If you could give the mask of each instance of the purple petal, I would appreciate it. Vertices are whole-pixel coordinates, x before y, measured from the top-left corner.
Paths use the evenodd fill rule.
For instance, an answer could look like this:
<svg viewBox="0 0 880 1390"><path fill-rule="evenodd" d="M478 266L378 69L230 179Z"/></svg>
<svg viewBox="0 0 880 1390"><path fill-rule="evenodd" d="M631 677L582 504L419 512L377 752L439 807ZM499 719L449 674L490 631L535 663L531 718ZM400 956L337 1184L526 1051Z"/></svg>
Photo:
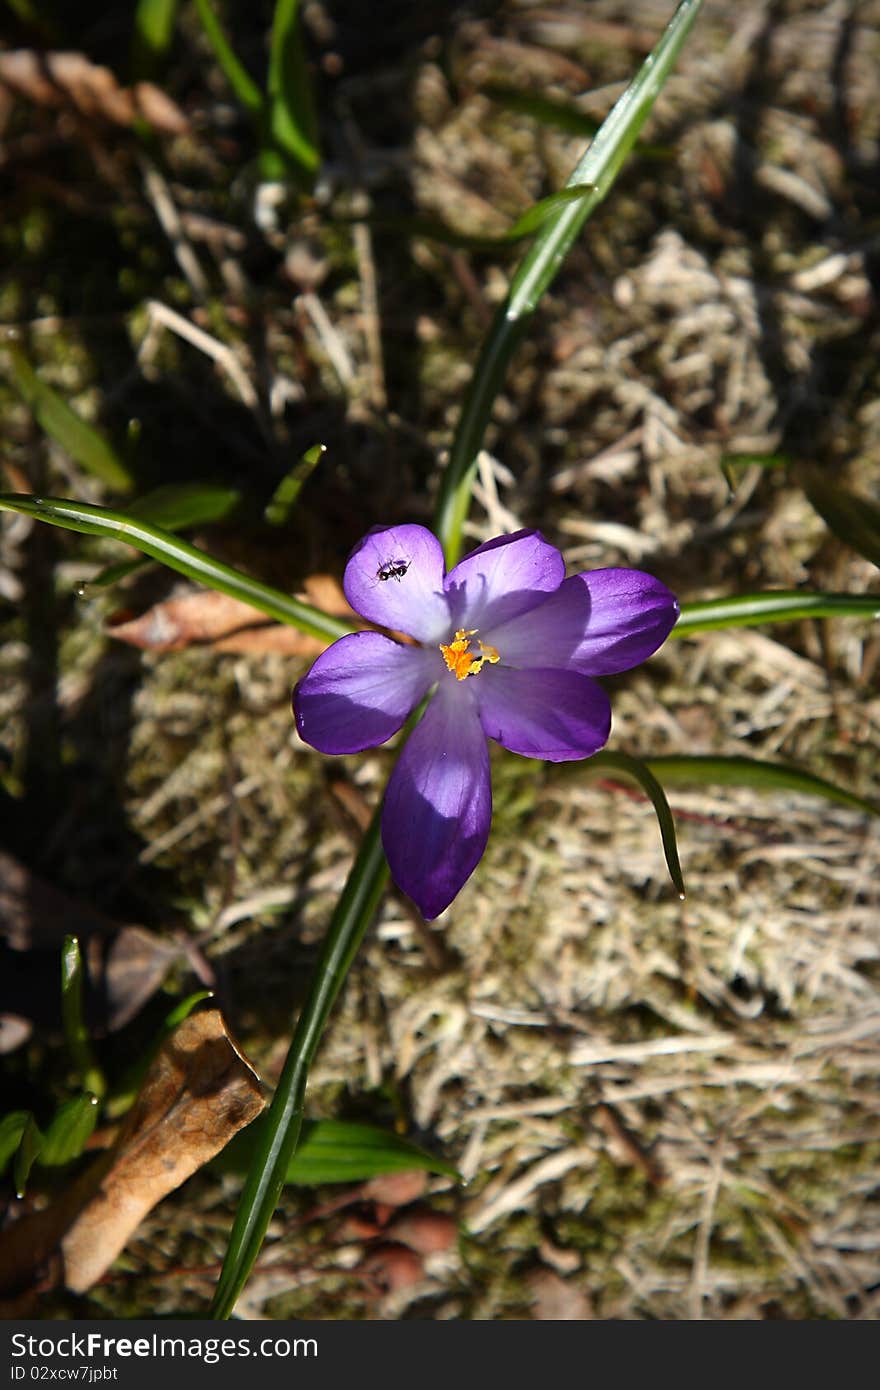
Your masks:
<svg viewBox="0 0 880 1390"><path fill-rule="evenodd" d="M539 531L523 530L488 541L466 556L448 575L445 582L453 617L453 627L480 630L496 626L532 609L557 589L564 579L565 567L560 551L545 541Z"/></svg>
<svg viewBox="0 0 880 1390"><path fill-rule="evenodd" d="M556 762L585 758L598 751L606 742L610 731L611 711L607 693L592 679L575 671L552 669L513 669L493 665L482 670L476 678L481 721L485 734L515 753Z"/></svg>
<svg viewBox="0 0 880 1390"><path fill-rule="evenodd" d="M537 610L481 635L482 639L496 647L504 664L519 667L567 668L591 675L612 674L626 670L649 658L663 643L677 620L679 608L676 598L659 580L644 572L623 568L610 568L576 575L566 581Z"/></svg>
<svg viewBox="0 0 880 1390"><path fill-rule="evenodd" d="M428 643L440 643L450 631L449 607L443 591L444 559L440 543L430 531L418 524L373 529L353 551L347 563L344 578L344 591L351 606L368 620Z"/></svg>
<svg viewBox="0 0 880 1390"><path fill-rule="evenodd" d="M407 742L391 776L385 795L382 822L382 840L394 880L414 901L426 918L434 918L451 903L481 858L487 842L491 818L491 793L488 751L473 699L465 689L442 684Z"/></svg>
<svg viewBox="0 0 880 1390"><path fill-rule="evenodd" d="M345 635L319 656L308 673L297 685L292 696L297 727L304 741L328 754L352 753L383 743L398 730L443 669L439 655L413 646L404 646L374 631Z"/></svg>

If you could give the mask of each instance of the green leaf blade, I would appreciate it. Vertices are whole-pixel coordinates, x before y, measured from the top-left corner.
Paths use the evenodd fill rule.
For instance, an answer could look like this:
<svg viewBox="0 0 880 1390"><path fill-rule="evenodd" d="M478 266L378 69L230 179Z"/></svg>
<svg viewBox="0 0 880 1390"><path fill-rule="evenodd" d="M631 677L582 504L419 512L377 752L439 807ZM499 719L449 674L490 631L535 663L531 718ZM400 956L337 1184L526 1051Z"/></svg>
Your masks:
<svg viewBox="0 0 880 1390"><path fill-rule="evenodd" d="M48 499L22 494L0 494L0 509L32 516L47 523L84 534L90 534L125 543L196 582L245 602L279 622L287 623L315 637L331 641L352 631L351 626L244 574L176 536L133 515L65 499Z"/></svg>
<svg viewBox="0 0 880 1390"><path fill-rule="evenodd" d="M65 1165L82 1154L95 1128L99 1111L97 1096L90 1093L83 1093L66 1102L60 1107L47 1127L39 1157L40 1165L48 1167Z"/></svg>
<svg viewBox="0 0 880 1390"><path fill-rule="evenodd" d="M513 276L507 297L498 309L485 341L463 402L437 504L434 528L443 546L449 568L459 559L478 456L496 397L500 391L510 361L524 335L526 325L589 217L606 197L662 89L700 11L702 0L681 0L664 34L613 108L568 180L568 188L580 187L586 191L573 202L564 202L542 222L534 241Z"/></svg>
<svg viewBox="0 0 880 1390"><path fill-rule="evenodd" d="M41 429L85 469L117 491L128 492L135 486L133 476L101 431L86 422L51 388L41 381L18 344L7 341L3 346L11 365L13 382Z"/></svg>
<svg viewBox="0 0 880 1390"><path fill-rule="evenodd" d="M1 1176L18 1149L25 1129L31 1116L30 1112L21 1110L7 1113L0 1122L0 1174Z"/></svg>
<svg viewBox="0 0 880 1390"><path fill-rule="evenodd" d="M321 161L318 139L317 119L300 29L298 0L276 0L273 19L267 88L268 110L268 135L273 147L300 177L307 187L311 187Z"/></svg>
<svg viewBox="0 0 880 1390"><path fill-rule="evenodd" d="M620 752L604 750L594 755L586 765L588 772L601 773L606 769L615 774L620 774L638 784L652 803L658 822L664 854L671 879L681 899L685 899L686 893L678 852L674 819L663 788L649 763Z"/></svg>
<svg viewBox="0 0 880 1390"><path fill-rule="evenodd" d="M298 1147L288 1165L285 1180L287 1184L310 1186L332 1183L358 1183L379 1175L419 1169L439 1173L457 1180L461 1178L454 1166L410 1141L376 1126L366 1124L331 1120L304 1121ZM219 1165L224 1171L241 1171L246 1169L252 1157L263 1121L261 1119L233 1139L220 1156Z"/></svg>
<svg viewBox="0 0 880 1390"><path fill-rule="evenodd" d="M29 1177L34 1163L39 1156L43 1143L43 1137L32 1114L28 1114L15 1155L13 1165L13 1178L15 1191L18 1198L22 1198L25 1194Z"/></svg>
<svg viewBox="0 0 880 1390"><path fill-rule="evenodd" d="M71 1058L77 1070L84 1090L101 1097L106 1089L106 1081L93 1053L84 1014L84 968L78 940L75 936L66 936L62 945L61 962L61 1003L64 1032Z"/></svg>
<svg viewBox="0 0 880 1390"><path fill-rule="evenodd" d="M840 617L846 616L873 619L880 617L880 595L856 595L836 593L780 590L725 597L682 604L680 618L669 637L684 637L703 631L781 622L792 622L807 618Z"/></svg>
<svg viewBox="0 0 880 1390"><path fill-rule="evenodd" d="M376 912L390 872L381 845L380 816L377 811L365 835L325 937L308 996L303 1007L271 1106L261 1121L255 1155L244 1186L212 1306L212 1317L228 1318L259 1253L265 1233L277 1205L301 1133L307 1076L331 1010L363 937Z"/></svg>
<svg viewBox="0 0 880 1390"><path fill-rule="evenodd" d="M826 780L785 763L768 762L743 756L664 756L646 759L647 767L667 786L689 786L720 785L745 788L765 792L790 792L821 797L865 815L880 816L880 806Z"/></svg>

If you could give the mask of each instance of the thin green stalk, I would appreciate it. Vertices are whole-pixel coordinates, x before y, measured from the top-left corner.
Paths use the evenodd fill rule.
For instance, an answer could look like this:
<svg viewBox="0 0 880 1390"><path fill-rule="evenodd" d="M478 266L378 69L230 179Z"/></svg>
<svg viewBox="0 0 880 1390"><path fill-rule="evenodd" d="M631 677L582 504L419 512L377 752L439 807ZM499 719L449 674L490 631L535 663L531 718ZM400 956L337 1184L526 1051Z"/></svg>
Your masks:
<svg viewBox="0 0 880 1390"><path fill-rule="evenodd" d="M352 631L351 626L250 577L212 557L184 540L129 513L122 513L89 504L61 499L46 499L23 494L0 495L0 509L33 516L52 525L125 543L191 579L247 603L277 621L291 625L310 635L331 641Z"/></svg>
<svg viewBox="0 0 880 1390"><path fill-rule="evenodd" d="M270 1109L261 1125L260 1141L244 1187L210 1314L217 1319L229 1317L260 1250L265 1233L279 1199L300 1134L307 1076L331 1010L366 930L375 913L389 873L380 839L380 813L377 809L336 908L315 969L310 993L303 1007Z"/></svg>
<svg viewBox="0 0 880 1390"><path fill-rule="evenodd" d="M135 10L131 58L130 62L132 77L136 80L154 77L167 54L172 42L179 0L138 0Z"/></svg>
<svg viewBox="0 0 880 1390"><path fill-rule="evenodd" d="M298 10L298 0L277 0L273 18L267 86L267 135L269 149L262 152L261 158L267 175L275 174L273 164L280 154L285 165L299 173L307 184L311 184L321 161L317 140L317 121L308 70L303 49Z"/></svg>
<svg viewBox="0 0 880 1390"><path fill-rule="evenodd" d="M239 101L259 125L264 120L266 104L262 93L235 53L209 0L195 0L196 8L207 37L213 49L219 65Z"/></svg>
<svg viewBox="0 0 880 1390"><path fill-rule="evenodd" d="M106 1091L106 1082L92 1050L88 1029L84 1017L83 988L83 965L78 938L68 935L63 942L61 960L61 1002L63 1027L68 1048L83 1089L99 1097Z"/></svg>
<svg viewBox="0 0 880 1390"><path fill-rule="evenodd" d="M864 618L880 618L880 594L860 595L837 593L778 590L726 597L682 604L680 619L669 636L674 637L688 636L700 631L758 625L774 622L790 622L806 618L852 616Z"/></svg>
<svg viewBox="0 0 880 1390"><path fill-rule="evenodd" d="M584 196L560 207L556 213L546 219L513 278L508 295L497 312L481 352L464 401L438 500L435 526L450 568L459 558L479 452L494 402L513 354L523 335L528 321L584 225L608 193L624 161L636 141L701 8L702 0L681 0L669 25L631 84L620 97L568 181L567 187L584 186Z"/></svg>

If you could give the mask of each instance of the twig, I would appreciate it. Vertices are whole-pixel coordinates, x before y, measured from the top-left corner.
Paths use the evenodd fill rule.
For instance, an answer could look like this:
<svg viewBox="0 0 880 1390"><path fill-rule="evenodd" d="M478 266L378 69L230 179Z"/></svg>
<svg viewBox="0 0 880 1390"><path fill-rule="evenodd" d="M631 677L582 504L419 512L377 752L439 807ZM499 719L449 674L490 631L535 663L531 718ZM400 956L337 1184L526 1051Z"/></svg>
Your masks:
<svg viewBox="0 0 880 1390"><path fill-rule="evenodd" d="M193 249L187 238L182 221L172 198L168 184L156 166L143 157L140 161L146 194L169 241L178 264L183 274L197 298L204 299L208 293L208 283Z"/></svg>
<svg viewBox="0 0 880 1390"><path fill-rule="evenodd" d="M196 326L188 319L160 301L149 300L146 307L152 323L158 323L186 341L209 357L224 370L236 388L242 401L249 409L257 411L259 406L257 394L250 380L231 348Z"/></svg>

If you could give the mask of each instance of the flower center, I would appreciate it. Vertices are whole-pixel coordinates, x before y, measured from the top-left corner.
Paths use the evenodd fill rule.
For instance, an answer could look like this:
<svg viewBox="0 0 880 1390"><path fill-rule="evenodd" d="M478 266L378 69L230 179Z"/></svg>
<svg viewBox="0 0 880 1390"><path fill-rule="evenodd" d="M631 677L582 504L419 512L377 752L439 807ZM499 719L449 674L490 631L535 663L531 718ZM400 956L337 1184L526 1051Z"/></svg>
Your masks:
<svg viewBox="0 0 880 1390"><path fill-rule="evenodd" d="M486 661L494 664L499 662L500 656L495 648L477 639L480 655L471 649L470 638L476 635L477 630L466 630L458 629L455 634L455 640L448 644L440 644L440 649L447 667L459 681L464 680L467 676L479 673Z"/></svg>

